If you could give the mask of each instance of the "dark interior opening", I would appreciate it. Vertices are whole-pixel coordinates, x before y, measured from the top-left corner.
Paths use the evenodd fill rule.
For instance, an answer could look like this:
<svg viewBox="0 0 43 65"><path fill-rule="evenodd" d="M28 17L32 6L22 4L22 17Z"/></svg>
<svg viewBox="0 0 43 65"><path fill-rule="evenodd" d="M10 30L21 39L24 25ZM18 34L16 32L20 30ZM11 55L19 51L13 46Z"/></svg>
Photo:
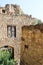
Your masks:
<svg viewBox="0 0 43 65"><path fill-rule="evenodd" d="M28 49L28 45L23 46L26 48L24 49Z"/></svg>
<svg viewBox="0 0 43 65"><path fill-rule="evenodd" d="M5 10L2 10L2 13L5 13Z"/></svg>
<svg viewBox="0 0 43 65"><path fill-rule="evenodd" d="M12 59L14 59L14 47L12 50Z"/></svg>
<svg viewBox="0 0 43 65"><path fill-rule="evenodd" d="M3 46L6 48L8 48L8 46Z"/></svg>

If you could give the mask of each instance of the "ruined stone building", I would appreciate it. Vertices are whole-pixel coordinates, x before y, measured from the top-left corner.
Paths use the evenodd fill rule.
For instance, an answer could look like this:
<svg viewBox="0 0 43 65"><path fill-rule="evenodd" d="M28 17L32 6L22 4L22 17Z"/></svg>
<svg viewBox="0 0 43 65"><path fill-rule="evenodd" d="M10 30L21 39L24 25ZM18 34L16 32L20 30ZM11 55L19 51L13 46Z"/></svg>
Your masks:
<svg viewBox="0 0 43 65"><path fill-rule="evenodd" d="M14 57L18 64L18 65L22 64L20 65L43 65L43 24L37 24L38 20L39 19L34 18L33 19L31 15L24 14L22 10L19 5L15 5L11 4L11 5L8 4L4 7L0 7L0 48L4 46L5 47L7 47L8 46L13 48L14 50Z"/></svg>

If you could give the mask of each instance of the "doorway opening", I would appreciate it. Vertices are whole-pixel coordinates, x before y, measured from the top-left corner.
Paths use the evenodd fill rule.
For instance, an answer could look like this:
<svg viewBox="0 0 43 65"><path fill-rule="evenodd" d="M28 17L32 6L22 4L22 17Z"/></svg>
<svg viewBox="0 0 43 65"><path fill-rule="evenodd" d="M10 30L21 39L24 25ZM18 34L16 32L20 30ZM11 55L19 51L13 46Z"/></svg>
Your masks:
<svg viewBox="0 0 43 65"><path fill-rule="evenodd" d="M4 47L3 45L0 49L0 50L8 52L10 56L10 59L14 59L14 48L10 46L6 45Z"/></svg>

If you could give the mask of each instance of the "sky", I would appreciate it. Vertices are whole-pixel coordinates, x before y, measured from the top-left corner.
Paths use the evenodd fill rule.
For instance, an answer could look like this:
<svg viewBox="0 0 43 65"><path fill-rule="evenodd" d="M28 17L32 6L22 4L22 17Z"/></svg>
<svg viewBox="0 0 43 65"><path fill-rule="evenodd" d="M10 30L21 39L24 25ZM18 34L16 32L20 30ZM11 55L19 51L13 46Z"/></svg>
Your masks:
<svg viewBox="0 0 43 65"><path fill-rule="evenodd" d="M24 12L25 13L29 15L32 15L32 17L40 19L42 22L43 20L43 0L0 0L0 6L5 6L5 4L16 4L20 5L20 6Z"/></svg>

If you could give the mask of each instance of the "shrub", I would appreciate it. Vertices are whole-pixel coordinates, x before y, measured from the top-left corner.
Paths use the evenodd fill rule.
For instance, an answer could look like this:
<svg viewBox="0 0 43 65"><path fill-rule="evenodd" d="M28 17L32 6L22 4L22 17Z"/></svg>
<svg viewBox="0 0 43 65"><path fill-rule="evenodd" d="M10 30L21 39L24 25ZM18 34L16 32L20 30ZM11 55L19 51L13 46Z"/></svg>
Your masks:
<svg viewBox="0 0 43 65"><path fill-rule="evenodd" d="M0 65L16 65L16 61L13 59L11 59L11 52L4 50L6 51L0 50Z"/></svg>

